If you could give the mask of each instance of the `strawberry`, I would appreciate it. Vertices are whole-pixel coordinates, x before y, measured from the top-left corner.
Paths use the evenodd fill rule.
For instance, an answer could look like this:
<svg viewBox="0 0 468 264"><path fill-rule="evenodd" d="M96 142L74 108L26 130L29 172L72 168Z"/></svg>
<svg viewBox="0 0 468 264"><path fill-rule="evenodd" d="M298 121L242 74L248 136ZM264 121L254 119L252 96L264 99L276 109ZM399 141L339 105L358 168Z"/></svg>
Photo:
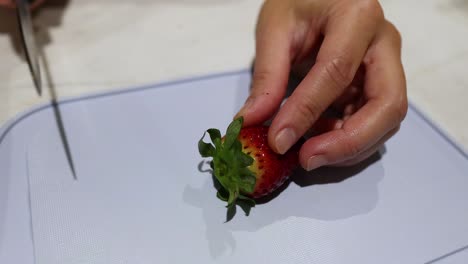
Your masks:
<svg viewBox="0 0 468 264"><path fill-rule="evenodd" d="M221 132L217 129L211 128L206 131L198 143L199 151L202 157L212 157L211 165L213 170L213 173L220 186L217 197L226 202L228 209L238 203L248 204L251 207L255 206L255 200L270 194L278 188L289 178L291 173L298 165L298 145L295 146L286 153L282 155L276 153L269 147L267 138L268 126L263 125L243 127L243 118L239 117L233 121L227 128L225 136L221 137ZM202 140L208 132L213 144L206 143Z"/></svg>

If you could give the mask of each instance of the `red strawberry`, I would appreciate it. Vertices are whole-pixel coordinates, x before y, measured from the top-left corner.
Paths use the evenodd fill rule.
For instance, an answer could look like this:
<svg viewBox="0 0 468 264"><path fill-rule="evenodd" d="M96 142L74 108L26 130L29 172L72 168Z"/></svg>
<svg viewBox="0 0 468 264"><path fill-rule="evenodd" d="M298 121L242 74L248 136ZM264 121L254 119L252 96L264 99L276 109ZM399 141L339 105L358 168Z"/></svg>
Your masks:
<svg viewBox="0 0 468 264"><path fill-rule="evenodd" d="M254 199L260 198L273 192L285 182L289 177L291 173L298 165L298 145L294 146L293 148L283 155L277 154L269 147L267 139L268 126L260 126L242 127L243 122L243 118L241 117L232 122L226 130L226 135L222 137L219 130L215 129L208 129L207 131L214 145L203 142L204 134L198 143L199 151L202 157L212 157L212 166L214 175L222 187L218 192L217 197L228 202L228 208L239 202L246 202L251 206L255 205Z"/></svg>

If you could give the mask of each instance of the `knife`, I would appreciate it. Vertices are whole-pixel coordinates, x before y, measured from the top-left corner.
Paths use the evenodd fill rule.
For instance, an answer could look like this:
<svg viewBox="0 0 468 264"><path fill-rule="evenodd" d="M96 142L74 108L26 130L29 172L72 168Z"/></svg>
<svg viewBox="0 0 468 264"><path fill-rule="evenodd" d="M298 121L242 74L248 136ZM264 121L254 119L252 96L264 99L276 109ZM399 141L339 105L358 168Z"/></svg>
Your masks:
<svg viewBox="0 0 468 264"><path fill-rule="evenodd" d="M16 0L17 13L23 45L28 63L29 67L36 90L39 95L43 94L42 93L42 88L40 68L39 62L36 42L32 24L30 9L28 0Z"/></svg>
<svg viewBox="0 0 468 264"><path fill-rule="evenodd" d="M40 53L37 46L33 29L30 8L30 0L15 0L16 2L17 12L23 44L33 81L39 95L42 95L42 89L41 74L39 62L39 54L44 59L45 73L46 80L49 84L51 92L52 106L62 142L63 144L67 160L73 176L76 181L77 179L70 148L64 126L61 113L59 109L52 80L46 59L43 53Z"/></svg>

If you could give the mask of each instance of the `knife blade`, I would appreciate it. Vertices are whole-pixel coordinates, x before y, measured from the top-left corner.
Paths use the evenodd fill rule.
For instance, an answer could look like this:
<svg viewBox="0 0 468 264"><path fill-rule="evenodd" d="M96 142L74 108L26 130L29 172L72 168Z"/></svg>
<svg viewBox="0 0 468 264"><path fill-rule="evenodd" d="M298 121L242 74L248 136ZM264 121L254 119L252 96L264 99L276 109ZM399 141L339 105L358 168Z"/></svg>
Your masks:
<svg viewBox="0 0 468 264"><path fill-rule="evenodd" d="M16 0L16 7L18 20L24 49L28 63L34 85L38 94L41 96L42 92L41 73L40 68L37 49L37 46L32 23L30 9L28 0Z"/></svg>

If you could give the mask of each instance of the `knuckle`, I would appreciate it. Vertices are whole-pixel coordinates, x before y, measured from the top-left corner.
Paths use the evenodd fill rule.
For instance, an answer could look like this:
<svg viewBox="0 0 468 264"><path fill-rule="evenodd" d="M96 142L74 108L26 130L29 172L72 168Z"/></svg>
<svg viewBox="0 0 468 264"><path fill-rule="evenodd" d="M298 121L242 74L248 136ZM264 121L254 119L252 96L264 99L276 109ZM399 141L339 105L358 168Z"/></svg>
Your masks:
<svg viewBox="0 0 468 264"><path fill-rule="evenodd" d="M338 88L342 89L347 86L351 83L353 79L353 75L351 70L352 68L352 62L345 58L341 57L336 57L338 58L333 59L325 64L324 66L326 78L333 82Z"/></svg>
<svg viewBox="0 0 468 264"><path fill-rule="evenodd" d="M406 117L408 110L408 104L407 100L405 100L397 106L397 119L398 123L401 123Z"/></svg>
<svg viewBox="0 0 468 264"><path fill-rule="evenodd" d="M400 124L406 117L408 110L408 102L406 98L403 97L399 99L392 103L387 104L386 108L386 112L392 117L391 120L393 124Z"/></svg>
<svg viewBox="0 0 468 264"><path fill-rule="evenodd" d="M356 157L362 152L362 148L361 147L357 142L350 137L350 139L344 142L343 146L344 148L344 152L346 156L348 159L352 159Z"/></svg>
<svg viewBox="0 0 468 264"><path fill-rule="evenodd" d="M262 89L267 86L267 84L270 79L272 75L272 74L270 71L266 70L260 70L256 69L258 70L254 70L253 77L253 82L252 84L254 88L258 88Z"/></svg>
<svg viewBox="0 0 468 264"><path fill-rule="evenodd" d="M367 15L372 17L376 20L381 20L384 18L384 14L383 9L380 4L379 1L375 0L362 0L357 3L356 8L358 8L359 12Z"/></svg>
<svg viewBox="0 0 468 264"><path fill-rule="evenodd" d="M304 99L301 102L295 105L297 111L301 119L302 119L309 124L311 124L320 117L322 110L319 104L312 100L308 100Z"/></svg>
<svg viewBox="0 0 468 264"><path fill-rule="evenodd" d="M394 46L401 48L402 44L402 38L401 34L394 24L390 23L392 22L387 21L386 24L386 30L388 33L388 34L394 42Z"/></svg>
<svg viewBox="0 0 468 264"><path fill-rule="evenodd" d="M253 78L254 80L259 82L263 82L268 79L269 76L271 76L270 72L267 70L260 70L256 69L255 71L254 69L254 74Z"/></svg>

